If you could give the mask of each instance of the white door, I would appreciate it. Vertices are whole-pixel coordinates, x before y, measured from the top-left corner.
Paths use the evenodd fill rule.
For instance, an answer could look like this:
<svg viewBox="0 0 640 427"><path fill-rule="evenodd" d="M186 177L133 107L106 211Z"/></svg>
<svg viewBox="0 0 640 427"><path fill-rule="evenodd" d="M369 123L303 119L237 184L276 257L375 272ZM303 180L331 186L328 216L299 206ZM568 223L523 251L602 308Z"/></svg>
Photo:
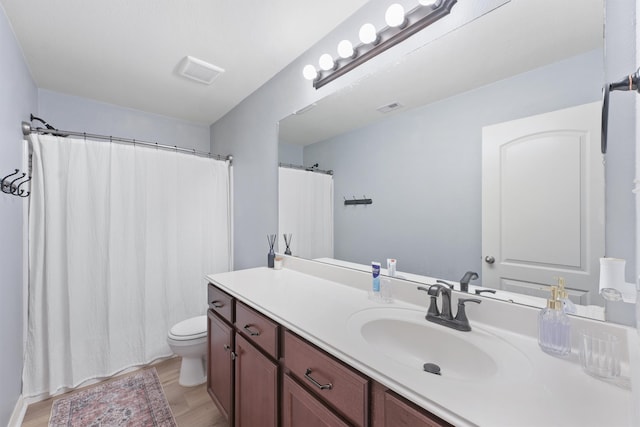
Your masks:
<svg viewBox="0 0 640 427"><path fill-rule="evenodd" d="M483 262L482 285L537 296L548 297L548 285L555 284L558 276L564 277L572 300L577 303L589 305L598 294L599 257L604 256L604 173L603 156L600 151L600 121L601 105L597 102L494 125L483 128L482 237Z"/></svg>

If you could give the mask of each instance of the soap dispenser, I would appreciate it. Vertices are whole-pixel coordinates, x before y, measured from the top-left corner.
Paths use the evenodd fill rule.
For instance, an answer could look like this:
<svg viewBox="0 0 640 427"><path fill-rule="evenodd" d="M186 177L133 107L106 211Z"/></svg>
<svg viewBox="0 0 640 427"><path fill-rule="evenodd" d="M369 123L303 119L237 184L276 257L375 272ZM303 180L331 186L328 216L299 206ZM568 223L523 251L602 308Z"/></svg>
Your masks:
<svg viewBox="0 0 640 427"><path fill-rule="evenodd" d="M571 348L570 320L563 308L562 302L559 299L558 286L551 286L551 296L547 301L547 307L541 310L539 314L538 342L541 349L549 354L557 356L564 356L570 353Z"/></svg>
<svg viewBox="0 0 640 427"><path fill-rule="evenodd" d="M562 308L566 314L575 314L577 311L576 305L569 298L568 293L565 288L565 280L562 276L557 278L558 295L558 299L562 304Z"/></svg>

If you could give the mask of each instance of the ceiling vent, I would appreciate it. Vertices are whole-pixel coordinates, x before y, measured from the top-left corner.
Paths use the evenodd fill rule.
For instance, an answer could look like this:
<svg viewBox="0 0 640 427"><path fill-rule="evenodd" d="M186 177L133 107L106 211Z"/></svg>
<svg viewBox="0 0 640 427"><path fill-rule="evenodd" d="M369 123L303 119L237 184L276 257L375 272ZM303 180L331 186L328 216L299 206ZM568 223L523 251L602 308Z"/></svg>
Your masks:
<svg viewBox="0 0 640 427"><path fill-rule="evenodd" d="M221 68L194 57L190 56L186 56L182 62L181 66L179 68L179 74L185 77L201 83L209 85L225 70Z"/></svg>
<svg viewBox="0 0 640 427"><path fill-rule="evenodd" d="M404 106L400 103L398 102L394 102L380 107L376 109L378 111L382 113L387 113L403 107Z"/></svg>
<svg viewBox="0 0 640 427"><path fill-rule="evenodd" d="M300 115L305 113L312 109L317 105L316 103L312 103L298 110L293 113L295 115Z"/></svg>

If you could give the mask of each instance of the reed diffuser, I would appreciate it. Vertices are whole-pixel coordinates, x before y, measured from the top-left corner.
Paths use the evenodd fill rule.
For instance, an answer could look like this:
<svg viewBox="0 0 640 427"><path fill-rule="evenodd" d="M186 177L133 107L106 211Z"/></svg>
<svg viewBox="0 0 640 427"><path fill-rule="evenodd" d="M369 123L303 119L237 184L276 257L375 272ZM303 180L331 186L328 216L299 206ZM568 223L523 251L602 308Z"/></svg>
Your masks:
<svg viewBox="0 0 640 427"><path fill-rule="evenodd" d="M286 247L285 251L285 255L292 255L290 248L290 246L292 239L292 234L283 234L284 239Z"/></svg>
<svg viewBox="0 0 640 427"><path fill-rule="evenodd" d="M268 259L268 267L270 268L274 268L274 264L275 256L274 247L276 239L276 234L271 234L267 235L267 237L268 242L269 246Z"/></svg>

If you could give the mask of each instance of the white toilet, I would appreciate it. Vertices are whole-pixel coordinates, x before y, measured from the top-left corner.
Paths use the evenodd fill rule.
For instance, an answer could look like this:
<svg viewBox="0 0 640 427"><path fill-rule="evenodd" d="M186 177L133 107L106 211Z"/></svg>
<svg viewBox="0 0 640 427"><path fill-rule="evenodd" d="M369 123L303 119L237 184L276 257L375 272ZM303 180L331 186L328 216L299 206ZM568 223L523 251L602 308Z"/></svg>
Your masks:
<svg viewBox="0 0 640 427"><path fill-rule="evenodd" d="M183 386L193 386L201 384L206 381L207 316L203 315L184 320L178 323L171 328L168 334L167 341L174 354L182 357L179 380L179 384Z"/></svg>

